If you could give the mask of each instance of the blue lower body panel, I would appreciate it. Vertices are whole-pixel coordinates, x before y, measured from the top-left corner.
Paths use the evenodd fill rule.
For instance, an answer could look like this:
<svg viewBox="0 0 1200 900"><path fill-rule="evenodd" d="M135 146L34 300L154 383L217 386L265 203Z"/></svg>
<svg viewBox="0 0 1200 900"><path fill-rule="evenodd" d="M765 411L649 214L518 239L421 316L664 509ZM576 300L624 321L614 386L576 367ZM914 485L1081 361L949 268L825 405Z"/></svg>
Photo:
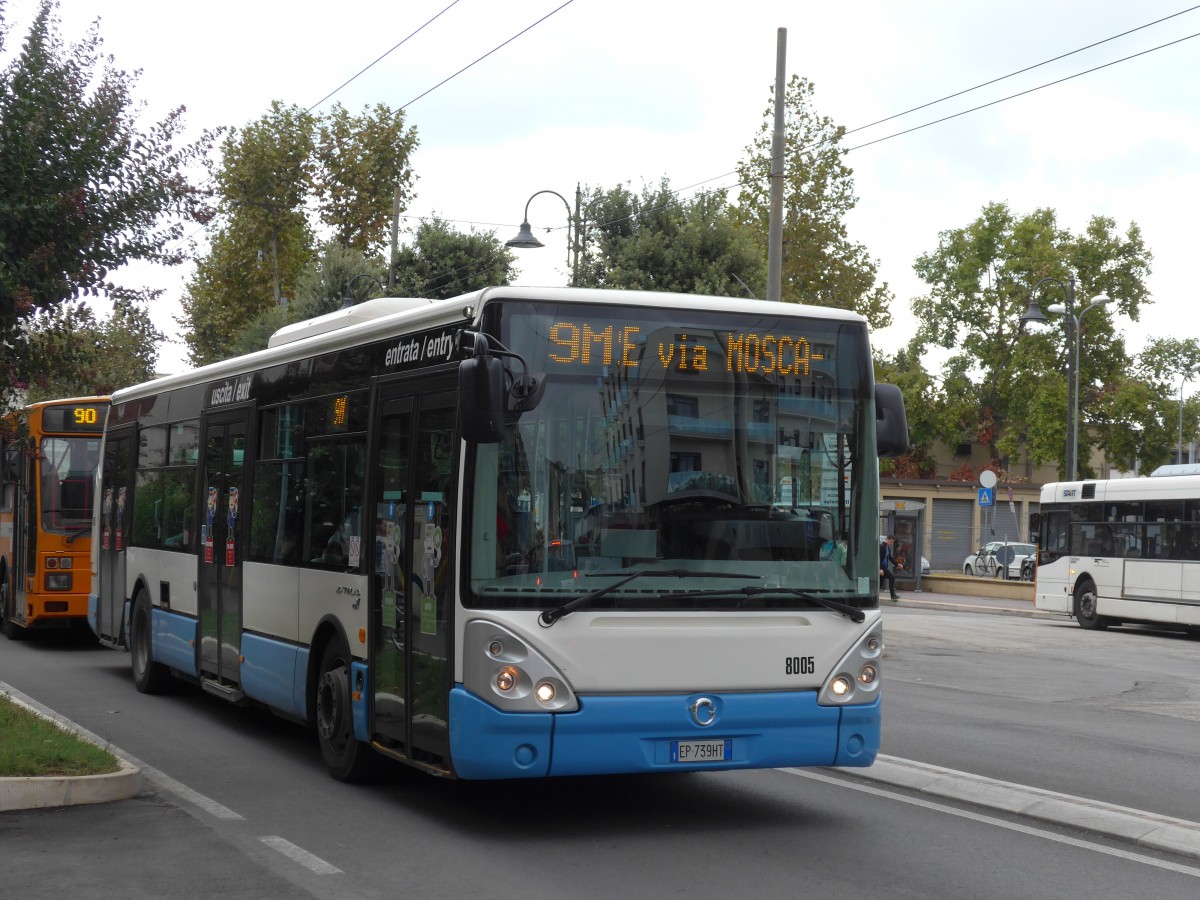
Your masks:
<svg viewBox="0 0 1200 900"><path fill-rule="evenodd" d="M302 649L298 645L267 638L254 634L244 633L242 637L242 654L244 658L240 668L241 685L246 695L293 716L303 718L306 712L303 693L304 679L296 675L302 674L301 663Z"/></svg>
<svg viewBox="0 0 1200 900"><path fill-rule="evenodd" d="M458 686L451 693L451 750L454 769L461 778L500 778L812 766L870 766L878 752L881 730L880 702L854 707L818 707L815 692L580 697L580 710L569 713L504 713ZM679 762L679 741L719 742L725 749L712 761ZM711 725L703 727L693 721L690 705L702 696L712 701L716 715Z"/></svg>
<svg viewBox="0 0 1200 900"><path fill-rule="evenodd" d="M192 677L197 676L195 645L197 629L197 621L194 617L177 614L164 609L154 608L151 610L152 654L153 660ZM126 636L126 645L129 646L128 630Z"/></svg>

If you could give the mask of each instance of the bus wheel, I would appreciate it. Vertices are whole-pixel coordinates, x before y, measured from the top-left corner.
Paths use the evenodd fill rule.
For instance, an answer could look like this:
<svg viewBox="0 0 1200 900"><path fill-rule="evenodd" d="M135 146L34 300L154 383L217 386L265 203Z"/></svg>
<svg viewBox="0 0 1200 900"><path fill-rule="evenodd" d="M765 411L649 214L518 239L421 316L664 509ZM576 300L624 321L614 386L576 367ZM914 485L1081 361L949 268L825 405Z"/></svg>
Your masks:
<svg viewBox="0 0 1200 900"><path fill-rule="evenodd" d="M333 640L327 644L322 655L314 703L319 744L323 758L333 778L343 781L361 781L372 774L374 752L365 744L356 739L353 732L353 717L350 689L350 656L339 641Z"/></svg>
<svg viewBox="0 0 1200 900"><path fill-rule="evenodd" d="M11 602L11 594L6 578L0 585L0 626L8 639L13 640L20 640L24 635L24 629L12 619Z"/></svg>
<svg viewBox="0 0 1200 900"><path fill-rule="evenodd" d="M132 617L130 623L130 649L132 670L135 686L139 692L151 694L163 692L168 687L170 675L166 667L152 660L152 640L151 613L149 599L144 589L139 589L134 598Z"/></svg>
<svg viewBox="0 0 1200 900"><path fill-rule="evenodd" d="M1085 581L1077 586L1074 598L1074 613L1080 627L1089 630L1104 630L1107 626L1107 621L1097 613L1097 596L1095 584L1090 581Z"/></svg>

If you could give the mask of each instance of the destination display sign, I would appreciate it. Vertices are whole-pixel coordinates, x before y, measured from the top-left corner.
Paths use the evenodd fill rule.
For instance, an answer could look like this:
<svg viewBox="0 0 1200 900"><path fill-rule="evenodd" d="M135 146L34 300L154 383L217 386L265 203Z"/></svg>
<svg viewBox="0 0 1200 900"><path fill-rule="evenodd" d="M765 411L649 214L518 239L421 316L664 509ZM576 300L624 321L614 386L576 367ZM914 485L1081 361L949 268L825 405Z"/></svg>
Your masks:
<svg viewBox="0 0 1200 900"><path fill-rule="evenodd" d="M107 406L103 404L81 404L46 408L43 412L42 423L43 430L47 432L72 432L97 433L103 431Z"/></svg>
<svg viewBox="0 0 1200 900"><path fill-rule="evenodd" d="M606 368L656 366L662 369L681 372L725 371L734 373L809 377L814 364L832 363L833 344L827 340L815 340L793 328L800 323L779 323L780 327L762 331L690 329L653 323L611 322L561 319L551 324L548 331L546 369L598 366Z"/></svg>

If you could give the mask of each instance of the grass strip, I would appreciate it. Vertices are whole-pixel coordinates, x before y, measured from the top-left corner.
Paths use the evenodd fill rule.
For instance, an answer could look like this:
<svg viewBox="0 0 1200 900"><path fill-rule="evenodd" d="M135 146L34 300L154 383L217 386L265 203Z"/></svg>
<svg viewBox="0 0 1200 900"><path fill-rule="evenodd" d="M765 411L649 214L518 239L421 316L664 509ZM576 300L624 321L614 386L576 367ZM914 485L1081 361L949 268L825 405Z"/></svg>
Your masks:
<svg viewBox="0 0 1200 900"><path fill-rule="evenodd" d="M67 731L54 722L13 701L8 695L0 694L0 777L44 777L106 774L118 771L119 763L114 755L77 735Z"/></svg>

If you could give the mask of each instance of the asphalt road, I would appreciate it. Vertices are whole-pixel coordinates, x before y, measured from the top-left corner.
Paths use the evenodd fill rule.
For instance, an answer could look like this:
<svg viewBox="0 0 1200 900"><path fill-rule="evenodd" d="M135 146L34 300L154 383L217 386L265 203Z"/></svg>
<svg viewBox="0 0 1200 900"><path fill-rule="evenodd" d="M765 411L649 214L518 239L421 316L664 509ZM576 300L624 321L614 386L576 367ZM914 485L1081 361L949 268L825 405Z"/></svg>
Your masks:
<svg viewBox="0 0 1200 900"><path fill-rule="evenodd" d="M1190 898L1200 895L1200 861L1135 848L1129 843L823 771L772 771L510 783L451 783L399 768L375 786L347 786L327 778L310 733L259 710L233 708L188 688L166 698L138 695L130 682L127 656L79 642L0 642L0 678L134 756L147 770L149 789L141 798L98 807L0 814L5 897L283 897L663 897L1013 897ZM1086 633L1062 620L957 612L950 605L991 606L926 595L887 609L884 752L1054 790L1080 788L1083 797L1148 800L1164 810L1196 810L1192 781L1196 760L1181 737L1194 722L1174 710L1200 698L1195 683L1179 676L1194 671L1196 644L1164 634ZM1148 708L1128 685L1164 681L1171 675L1185 695Z"/></svg>

